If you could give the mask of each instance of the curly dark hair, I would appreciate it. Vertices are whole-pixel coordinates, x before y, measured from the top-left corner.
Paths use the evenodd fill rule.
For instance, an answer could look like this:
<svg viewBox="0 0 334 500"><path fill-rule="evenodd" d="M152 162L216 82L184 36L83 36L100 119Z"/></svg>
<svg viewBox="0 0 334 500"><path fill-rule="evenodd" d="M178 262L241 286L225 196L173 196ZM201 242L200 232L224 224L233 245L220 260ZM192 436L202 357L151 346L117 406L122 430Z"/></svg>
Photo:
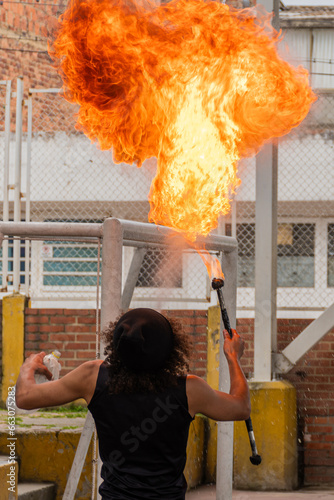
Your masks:
<svg viewBox="0 0 334 500"><path fill-rule="evenodd" d="M192 342L189 335L184 332L182 324L178 321L174 319L168 319L173 331L173 348L163 367L155 372L133 371L126 367L119 356L114 346L113 339L115 328L118 321L122 315L120 315L115 322L111 322L102 332L102 339L107 343L104 353L108 364L109 378L109 390L110 394L148 392L162 392L168 387L177 385L178 377L185 377L189 371L189 360Z"/></svg>

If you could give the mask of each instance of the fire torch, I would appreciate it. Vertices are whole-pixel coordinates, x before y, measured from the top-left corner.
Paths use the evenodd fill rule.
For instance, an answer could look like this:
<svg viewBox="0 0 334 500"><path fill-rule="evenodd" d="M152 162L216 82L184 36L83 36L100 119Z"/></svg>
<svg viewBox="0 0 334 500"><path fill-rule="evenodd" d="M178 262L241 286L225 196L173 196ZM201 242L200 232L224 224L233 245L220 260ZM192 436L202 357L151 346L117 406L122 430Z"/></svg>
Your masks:
<svg viewBox="0 0 334 500"><path fill-rule="evenodd" d="M228 332L232 339L232 333L229 318L225 304L222 289L224 285L224 280L221 278L212 278L212 288L217 291L218 298L221 311L222 320L225 328ZM261 462L261 457L258 453L255 440L251 418L250 417L245 421L247 429L250 443L252 451L252 455L250 458L251 463L254 465L259 465Z"/></svg>

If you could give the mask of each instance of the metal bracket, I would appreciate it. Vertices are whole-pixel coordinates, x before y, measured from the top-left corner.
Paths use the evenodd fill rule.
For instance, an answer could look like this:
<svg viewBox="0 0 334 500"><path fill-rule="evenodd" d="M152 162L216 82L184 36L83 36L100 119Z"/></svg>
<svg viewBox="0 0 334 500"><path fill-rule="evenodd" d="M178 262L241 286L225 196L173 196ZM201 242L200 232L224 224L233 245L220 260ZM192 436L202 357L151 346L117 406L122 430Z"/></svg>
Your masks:
<svg viewBox="0 0 334 500"><path fill-rule="evenodd" d="M281 353L272 353L272 371L278 373L286 373L290 371L295 365L288 360L288 358Z"/></svg>

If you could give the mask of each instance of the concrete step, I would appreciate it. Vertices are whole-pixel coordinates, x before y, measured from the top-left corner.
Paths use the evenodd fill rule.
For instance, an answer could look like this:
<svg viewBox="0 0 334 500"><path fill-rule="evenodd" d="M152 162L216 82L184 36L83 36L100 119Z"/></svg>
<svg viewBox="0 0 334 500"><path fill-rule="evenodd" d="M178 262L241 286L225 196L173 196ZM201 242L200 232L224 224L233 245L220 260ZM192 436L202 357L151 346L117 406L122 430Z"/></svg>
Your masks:
<svg viewBox="0 0 334 500"><path fill-rule="evenodd" d="M18 500L54 500L56 497L56 492L55 485L51 483L18 483Z"/></svg>
<svg viewBox="0 0 334 500"><path fill-rule="evenodd" d="M18 469L18 465L16 461L11 460L8 456L0 455L0 484L2 487L0 493L0 500L17 500L17 487Z"/></svg>

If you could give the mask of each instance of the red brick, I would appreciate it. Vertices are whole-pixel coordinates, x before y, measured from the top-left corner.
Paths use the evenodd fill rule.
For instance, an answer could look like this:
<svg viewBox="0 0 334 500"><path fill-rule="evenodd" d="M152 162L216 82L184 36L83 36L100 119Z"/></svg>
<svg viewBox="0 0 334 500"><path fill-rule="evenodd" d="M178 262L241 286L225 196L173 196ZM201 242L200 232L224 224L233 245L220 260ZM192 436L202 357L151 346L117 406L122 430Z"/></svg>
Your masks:
<svg viewBox="0 0 334 500"><path fill-rule="evenodd" d="M88 343L71 342L67 343L66 342L65 348L68 349L72 349L76 350L83 349L89 349L89 343Z"/></svg>
<svg viewBox="0 0 334 500"><path fill-rule="evenodd" d="M52 342L43 342L39 344L39 350L56 349L60 348L60 345Z"/></svg>
<svg viewBox="0 0 334 500"><path fill-rule="evenodd" d="M63 332L64 330L64 329L60 324L59 326L53 325L42 325L39 327L39 331L45 333L43 332L48 333Z"/></svg>
<svg viewBox="0 0 334 500"><path fill-rule="evenodd" d="M49 337L51 342L52 341L54 340L59 342L62 341L73 341L73 335L65 334L62 333L58 334L51 334Z"/></svg>
<svg viewBox="0 0 334 500"><path fill-rule="evenodd" d="M94 324L94 325L96 324L96 320L95 316L89 317L87 317L83 316L85 317L80 317L80 324Z"/></svg>
<svg viewBox="0 0 334 500"><path fill-rule="evenodd" d="M25 311L25 316L32 315L38 315L39 313L39 309L26 308Z"/></svg>
<svg viewBox="0 0 334 500"><path fill-rule="evenodd" d="M44 315L45 316L26 316L25 319L25 323L28 324L32 324L49 323L49 317Z"/></svg>
<svg viewBox="0 0 334 500"><path fill-rule="evenodd" d="M79 359L84 359L88 360L95 359L95 351L90 351L88 350L84 352L79 351L76 353L76 357Z"/></svg>
<svg viewBox="0 0 334 500"><path fill-rule="evenodd" d="M39 309L39 314L42 315L53 316L61 314L63 314L63 309Z"/></svg>
<svg viewBox="0 0 334 500"><path fill-rule="evenodd" d="M249 325L253 326L254 322L254 319L252 318L238 318L237 321L237 325Z"/></svg>
<svg viewBox="0 0 334 500"><path fill-rule="evenodd" d="M63 350L61 354L61 358L63 359L64 358L68 358L73 359L77 356L75 356L75 351L73 350L71 351L66 348L66 349Z"/></svg>
<svg viewBox="0 0 334 500"><path fill-rule="evenodd" d="M65 328L65 332L71 332L75 333L90 332L95 331L95 328L88 325L66 325Z"/></svg>
<svg viewBox="0 0 334 500"><path fill-rule="evenodd" d="M25 332L37 332L39 331L39 327L36 325L26 325L25 328Z"/></svg>
<svg viewBox="0 0 334 500"><path fill-rule="evenodd" d="M65 315L74 316L87 316L91 314L94 314L95 316L95 310L83 309L65 309L64 312Z"/></svg>
<svg viewBox="0 0 334 500"><path fill-rule="evenodd" d="M29 342L25 342L25 349L35 349L36 347L36 346L35 342L33 342L27 341Z"/></svg>
<svg viewBox="0 0 334 500"><path fill-rule="evenodd" d="M96 339L96 335L92 335L91 333L86 333L88 334L76 334L75 337L76 341L88 341L86 342L95 341Z"/></svg>
<svg viewBox="0 0 334 500"><path fill-rule="evenodd" d="M73 316L68 316L62 315L64 316L57 316L52 319L52 322L57 324L61 323L62 324L76 323L76 318Z"/></svg>
<svg viewBox="0 0 334 500"><path fill-rule="evenodd" d="M30 333L26 335L25 338L26 340L30 341L34 340L38 340L39 336L33 333Z"/></svg>
<svg viewBox="0 0 334 500"><path fill-rule="evenodd" d="M71 369L75 367L78 367L81 363L82 365L82 361L74 359L68 359L70 360L66 360L66 366L71 368Z"/></svg>

